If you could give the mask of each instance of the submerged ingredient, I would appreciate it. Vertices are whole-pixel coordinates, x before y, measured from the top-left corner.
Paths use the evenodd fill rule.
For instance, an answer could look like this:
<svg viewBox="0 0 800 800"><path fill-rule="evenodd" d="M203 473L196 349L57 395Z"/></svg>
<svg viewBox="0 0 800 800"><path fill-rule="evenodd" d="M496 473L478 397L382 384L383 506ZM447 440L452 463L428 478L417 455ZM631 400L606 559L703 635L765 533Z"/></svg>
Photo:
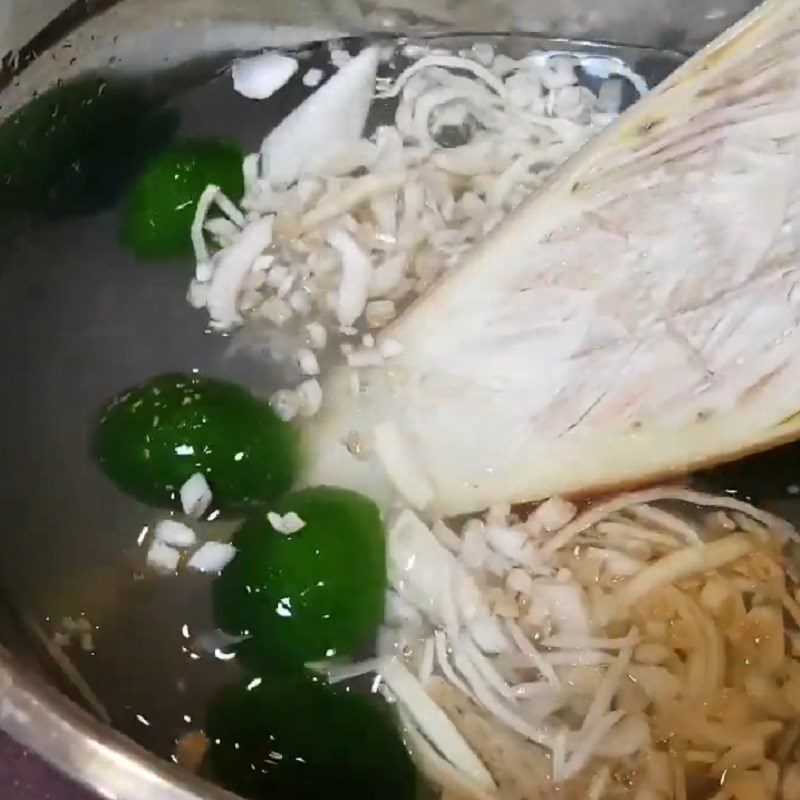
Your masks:
<svg viewBox="0 0 800 800"><path fill-rule="evenodd" d="M617 57L588 58L584 73L602 63L603 85L619 91L596 94L579 82L580 56L534 52L520 59L469 49L458 55L423 47L397 48L381 66L378 49L368 48L350 60L265 139L261 152L245 158L246 191L239 207L248 224L236 224L228 212L209 203L198 208L197 272L187 295L191 305L207 307L213 327L226 329L249 323L252 340L267 340L298 363L295 386L279 392L273 401L284 417L316 415L324 398L315 379L316 355L341 338L352 370L378 365L398 352L392 341L379 343L371 333L384 327L412 300L419 296L548 179L553 170L616 117L625 87L633 97L647 88ZM256 239L253 220L273 220L271 235ZM370 113L382 123L364 131ZM339 481L336 475L314 483Z"/></svg>
<svg viewBox="0 0 800 800"><path fill-rule="evenodd" d="M176 258L189 256L193 253L191 231L198 199L209 184L216 185L230 200L239 201L244 191L242 168L243 153L237 145L203 140L183 140L174 144L166 151L148 164L147 170L131 191L126 203L122 239L139 258Z"/></svg>
<svg viewBox="0 0 800 800"><path fill-rule="evenodd" d="M380 709L373 698L355 695L311 682L303 677L263 677L245 686L226 689L213 701L208 711L206 732L210 741L207 763L211 776L242 796L254 800L376 800L412 800L415 796L415 771L399 735L388 714Z"/></svg>
<svg viewBox="0 0 800 800"><path fill-rule="evenodd" d="M112 206L148 156L165 147L177 126L177 115L167 109L157 108L137 90L123 83L109 83L100 78L85 78L55 88L36 98L0 126L0 210L27 210L55 217L91 212Z"/></svg>
<svg viewBox="0 0 800 800"><path fill-rule="evenodd" d="M587 494L654 480L717 463L800 436L800 235L800 3L787 0L760 6L731 41L694 57L554 175L548 183L383 332L399 352L384 365L376 361L357 400L334 375L323 383L324 400L318 427L309 434L308 481L363 487L386 467L382 491L399 488L384 453L347 459L343 442L355 430L367 444L378 427L391 422L417 473L429 482L431 508L448 516L479 511L494 502L522 503L556 494Z"/></svg>
<svg viewBox="0 0 800 800"><path fill-rule="evenodd" d="M201 472L212 490L215 506L224 511L244 510L273 500L291 487L297 467L295 431L277 417L267 404L243 388L224 381L177 373L169 373L155 377L143 385L125 390L111 400L100 416L92 444L93 452L102 468L121 490L150 505L181 508L180 490L192 476Z"/></svg>
<svg viewBox="0 0 800 800"><path fill-rule="evenodd" d="M800 586L795 566L800 538L788 523L732 497L707 495L674 485L620 495L587 507L581 512L557 497L523 514L502 505L457 524L427 524L410 511L402 512L388 531L389 584L386 625L379 637L379 664L316 666L337 682L373 669L382 677L385 696L395 700L419 766L436 784L455 794L504 800L541 800L555 783L563 800L640 799L769 800L794 785L800 738Z"/></svg>
<svg viewBox="0 0 800 800"><path fill-rule="evenodd" d="M319 486L290 494L264 511L257 512L247 520L232 541L238 553L214 584L214 607L218 625L229 634L248 636L237 648L242 660L260 669L273 670L277 667L301 667L307 662L325 658L352 655L363 646L383 619L386 578L385 530L375 503L351 491Z"/></svg>

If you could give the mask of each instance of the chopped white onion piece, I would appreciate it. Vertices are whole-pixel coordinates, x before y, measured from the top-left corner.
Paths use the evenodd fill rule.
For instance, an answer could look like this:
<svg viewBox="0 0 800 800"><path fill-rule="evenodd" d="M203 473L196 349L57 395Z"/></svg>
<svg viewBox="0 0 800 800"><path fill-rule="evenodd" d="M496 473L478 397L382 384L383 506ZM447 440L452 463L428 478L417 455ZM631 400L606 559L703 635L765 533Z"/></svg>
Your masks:
<svg viewBox="0 0 800 800"><path fill-rule="evenodd" d="M250 99L261 100L268 98L287 83L298 69L298 63L296 59L276 52L267 52L258 55L233 61L232 74L234 89L240 94Z"/></svg>
<svg viewBox="0 0 800 800"><path fill-rule="evenodd" d="M316 350L321 350L325 348L327 343L327 331L325 327L318 322L312 322L306 325L307 340L310 347Z"/></svg>
<svg viewBox="0 0 800 800"><path fill-rule="evenodd" d="M242 322L237 303L242 284L256 259L272 241L273 217L267 216L249 224L242 232L241 236L231 246L220 253L217 267L211 280L207 304L212 321L216 328L226 329Z"/></svg>
<svg viewBox="0 0 800 800"><path fill-rule="evenodd" d="M159 571L171 573L176 571L180 560L180 552L166 544L156 539L151 544L146 557L148 565Z"/></svg>
<svg viewBox="0 0 800 800"><path fill-rule="evenodd" d="M296 533L305 527L306 523L299 515L294 512L287 512L284 516L272 511L267 514L268 520L272 528L276 531L283 534L290 535Z"/></svg>
<svg viewBox="0 0 800 800"><path fill-rule="evenodd" d="M540 505L535 511L532 516L535 524L539 524L547 531L553 532L559 530L572 521L577 513L577 509L574 504L559 497L552 497Z"/></svg>
<svg viewBox="0 0 800 800"><path fill-rule="evenodd" d="M280 390L271 396L269 403L272 408L279 417L284 421L290 421L296 417L300 410L302 403L301 399L297 391L289 390Z"/></svg>
<svg viewBox="0 0 800 800"><path fill-rule="evenodd" d="M297 352L297 360L300 371L305 375L315 375L319 374L319 364L316 356L311 349L303 348Z"/></svg>
<svg viewBox="0 0 800 800"><path fill-rule="evenodd" d="M218 542L208 542L203 545L192 555L187 564L190 569L205 573L212 573L221 572L230 562L236 554L236 550L231 544Z"/></svg>
<svg viewBox="0 0 800 800"><path fill-rule="evenodd" d="M181 502L184 513L193 518L198 519L203 516L209 507L213 498L212 493L204 473L199 472L194 474L181 486L180 493Z"/></svg>
<svg viewBox="0 0 800 800"><path fill-rule="evenodd" d="M194 278L190 283L187 293L187 302L194 308L199 309L207 307L209 285Z"/></svg>
<svg viewBox="0 0 800 800"><path fill-rule="evenodd" d="M203 276L207 273L211 262L209 252L203 236L203 228L209 211L219 190L218 186L210 185L202 192L197 204L191 230L191 236L198 273L196 276L198 280L206 280L210 278L201 276L201 270Z"/></svg>
<svg viewBox="0 0 800 800"><path fill-rule="evenodd" d="M323 393L321 385L317 379L309 379L300 384L296 391L300 401L299 412L303 417L311 417L318 413L321 407L323 398Z"/></svg>
<svg viewBox="0 0 800 800"><path fill-rule="evenodd" d="M289 184L303 174L314 174L319 165L329 160L338 152L360 139L371 105L378 61L378 49L373 47L364 50L350 61L279 124L265 140L261 149L269 158L269 179L276 183Z"/></svg>
<svg viewBox="0 0 800 800"><path fill-rule="evenodd" d="M310 68L303 75L302 81L305 86L312 87L317 87L324 77L324 73L319 68Z"/></svg>
<svg viewBox="0 0 800 800"><path fill-rule="evenodd" d="M389 338L382 338L379 345L380 353L385 360L400 355L403 351L403 345L395 339Z"/></svg>
<svg viewBox="0 0 800 800"><path fill-rule="evenodd" d="M181 522L171 519L166 519L158 522L154 528L154 536L156 541L169 546L179 548L187 548L193 546L196 541L196 534L190 527Z"/></svg>

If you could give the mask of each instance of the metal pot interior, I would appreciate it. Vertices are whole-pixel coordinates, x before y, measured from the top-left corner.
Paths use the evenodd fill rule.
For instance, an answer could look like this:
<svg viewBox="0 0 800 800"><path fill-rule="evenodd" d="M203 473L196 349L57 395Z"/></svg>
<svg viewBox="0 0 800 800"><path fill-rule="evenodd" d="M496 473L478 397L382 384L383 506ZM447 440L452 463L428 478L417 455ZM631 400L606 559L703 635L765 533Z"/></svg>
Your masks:
<svg viewBox="0 0 800 800"><path fill-rule="evenodd" d="M236 665L197 656L195 634L212 628L207 580L197 575L163 578L144 575L137 534L158 515L116 491L102 476L87 453L87 437L96 411L109 396L158 372L197 369L269 392L277 377L264 361L231 349L229 340L205 333L203 320L185 304L186 266L137 262L118 245L118 201L88 214L65 214L47 219L15 214L0 216L0 316L0 359L4 374L4 413L0 419L0 585L3 599L0 626L0 725L60 768L107 795L122 799L219 797L223 794L168 765L177 735L193 727L212 688L238 674ZM178 133L237 140L251 150L301 96L289 93L262 108L233 95L219 72L233 55L266 46L312 41L335 33L441 35L472 30L482 35L515 30L540 35L500 35L504 48L553 46L546 37L569 37L557 47L586 47L573 42L623 42L618 52L635 63L654 84L683 58L755 4L740 0L712 2L507 2L442 4L448 15L431 15L424 4L377 2L331 4L125 0L101 15L86 14L82 3L50 24L45 2L13 8L1 42L18 47L39 31L34 47L22 48L22 60L7 59L0 81L0 121L57 80L95 71L129 80L153 104L167 103L178 116ZM54 660L46 643L63 618L82 615L95 625L93 652L77 652L73 663L103 707L102 713ZM779 511L800 517L796 501L781 501ZM38 4L36 23L25 12ZM52 49L33 57L43 43Z"/></svg>

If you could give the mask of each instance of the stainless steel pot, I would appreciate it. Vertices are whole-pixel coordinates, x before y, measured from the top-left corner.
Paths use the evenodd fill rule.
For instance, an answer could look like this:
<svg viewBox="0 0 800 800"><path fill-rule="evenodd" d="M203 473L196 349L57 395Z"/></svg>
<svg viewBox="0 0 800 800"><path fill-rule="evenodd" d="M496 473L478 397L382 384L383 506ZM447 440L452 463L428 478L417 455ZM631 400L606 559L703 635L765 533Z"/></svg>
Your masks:
<svg viewBox="0 0 800 800"><path fill-rule="evenodd" d="M0 75L0 120L56 81L113 62L113 70L135 71L168 61L172 66L195 55L291 44L344 33L379 32L500 32L518 30L548 35L694 51L756 4L748 0L477 0L195 0L19 0L0 0L0 54L7 52ZM13 635L12 626L0 625L0 728L69 776L107 797L119 800L189 800L193 798L222 799L229 795L153 756L73 703L36 667L21 638ZM0 443L1 459L10 459L13 450L9 443Z"/></svg>

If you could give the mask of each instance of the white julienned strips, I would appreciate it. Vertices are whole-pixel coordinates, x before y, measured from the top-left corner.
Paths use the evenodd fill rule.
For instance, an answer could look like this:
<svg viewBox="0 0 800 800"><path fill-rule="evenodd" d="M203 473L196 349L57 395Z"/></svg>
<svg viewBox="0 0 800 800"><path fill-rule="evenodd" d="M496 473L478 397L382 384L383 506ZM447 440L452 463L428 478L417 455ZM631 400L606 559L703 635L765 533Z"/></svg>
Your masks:
<svg viewBox="0 0 800 800"><path fill-rule="evenodd" d="M410 671L397 660L392 660L383 667L382 675L384 682L418 725L420 729L451 763L487 789L495 788L491 775L469 746L441 708L433 701Z"/></svg>
<svg viewBox="0 0 800 800"><path fill-rule="evenodd" d="M337 325L379 331L397 315L398 308L421 294L506 215L541 185L551 171L612 119L599 99L584 91L577 93L575 66L561 65L554 83L546 54L515 60L474 51L465 55L428 55L424 48L416 50L416 62L394 81L381 81L380 94L397 99L394 118L364 138L364 125L376 86L377 53L373 48L342 62L341 68L265 139L261 153L246 157L243 167L246 190L240 211L213 186L201 198L192 232L198 271L186 297L194 307L209 307L213 327L227 330L251 321L269 336L295 337L298 349L322 350ZM233 73L251 97L273 88L291 71L293 59L275 52L238 62ZM314 416L322 405L314 384L305 388L303 397L282 394L274 399L283 417ZM395 339L379 339L376 351L360 350L347 356L357 370L377 365L401 352ZM262 251L251 257L257 245L252 226L274 213L275 239L266 238ZM312 360L305 354L296 377L315 374ZM215 204L229 222L207 218ZM306 83L314 83L321 74L309 70ZM608 75L620 74L618 68L609 64Z"/></svg>

